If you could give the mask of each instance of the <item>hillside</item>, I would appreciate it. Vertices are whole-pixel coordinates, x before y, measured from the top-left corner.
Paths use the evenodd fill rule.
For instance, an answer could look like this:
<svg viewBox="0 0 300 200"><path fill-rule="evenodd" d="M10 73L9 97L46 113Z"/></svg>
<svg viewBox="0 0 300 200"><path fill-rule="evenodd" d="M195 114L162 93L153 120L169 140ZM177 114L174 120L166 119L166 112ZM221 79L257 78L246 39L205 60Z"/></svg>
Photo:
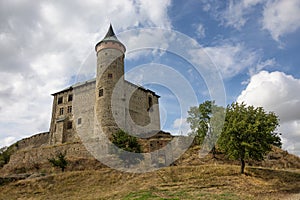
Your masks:
<svg viewBox="0 0 300 200"><path fill-rule="evenodd" d="M262 168L247 167L247 175L239 175L239 166L229 165L202 165L200 166L174 166L165 168L151 173L139 174L122 173L111 169L106 169L68 172L53 174L21 180L0 186L0 199L103 199L197 199L299 199L300 187L300 171L294 171L274 170Z"/></svg>
<svg viewBox="0 0 300 200"><path fill-rule="evenodd" d="M77 163L77 167L71 166L67 167L67 172L63 173L56 169L52 168L41 168L34 171L24 171L20 174L12 174L6 178L0 179L0 199L300 199L300 158L278 148L274 148L262 162L256 162L250 161L246 169L246 175L239 175L239 169L238 162L229 160L224 155L220 153L214 158L209 154L203 158L199 158L199 147L192 147L181 158L174 163L174 166L164 168L158 171L142 174L136 174L124 173L110 169L101 167L93 159L81 160L73 160L72 165Z"/></svg>

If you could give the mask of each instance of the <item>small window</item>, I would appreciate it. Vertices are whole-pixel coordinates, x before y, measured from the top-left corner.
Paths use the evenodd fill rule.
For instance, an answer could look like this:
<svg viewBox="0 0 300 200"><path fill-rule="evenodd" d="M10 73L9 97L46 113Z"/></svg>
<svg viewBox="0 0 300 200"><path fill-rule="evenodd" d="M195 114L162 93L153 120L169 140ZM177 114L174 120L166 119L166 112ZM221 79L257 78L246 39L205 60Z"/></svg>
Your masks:
<svg viewBox="0 0 300 200"><path fill-rule="evenodd" d="M72 129L72 121L68 121L67 124L67 129Z"/></svg>
<svg viewBox="0 0 300 200"><path fill-rule="evenodd" d="M67 113L71 113L72 111L72 106L68 106L67 109Z"/></svg>
<svg viewBox="0 0 300 200"><path fill-rule="evenodd" d="M82 123L82 119L80 118L78 118L77 123L78 125Z"/></svg>
<svg viewBox="0 0 300 200"><path fill-rule="evenodd" d="M108 78L111 79L113 78L113 74L112 73L108 73Z"/></svg>
<svg viewBox="0 0 300 200"><path fill-rule="evenodd" d="M72 101L73 99L73 95L71 93L68 97L68 102Z"/></svg>
<svg viewBox="0 0 300 200"><path fill-rule="evenodd" d="M152 107L153 104L152 97L149 96L148 99L149 108Z"/></svg>
<svg viewBox="0 0 300 200"><path fill-rule="evenodd" d="M56 103L61 104L63 103L63 97L59 97L58 100L59 101Z"/></svg>
<svg viewBox="0 0 300 200"><path fill-rule="evenodd" d="M102 97L103 95L103 89L100 89L99 92L99 97Z"/></svg>
<svg viewBox="0 0 300 200"><path fill-rule="evenodd" d="M148 99L148 111L152 112L153 110L152 105L153 107L153 102L152 97L149 96Z"/></svg>
<svg viewBox="0 0 300 200"><path fill-rule="evenodd" d="M59 115L63 115L64 111L64 108L60 108L59 113Z"/></svg>

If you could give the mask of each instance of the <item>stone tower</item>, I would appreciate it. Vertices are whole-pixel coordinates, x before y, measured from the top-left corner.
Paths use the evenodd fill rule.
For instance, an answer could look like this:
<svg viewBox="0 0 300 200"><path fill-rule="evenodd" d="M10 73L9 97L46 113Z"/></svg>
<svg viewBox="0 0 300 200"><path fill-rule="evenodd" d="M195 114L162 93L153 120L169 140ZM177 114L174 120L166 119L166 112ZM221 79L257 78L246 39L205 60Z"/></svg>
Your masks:
<svg viewBox="0 0 300 200"><path fill-rule="evenodd" d="M115 132L120 128L124 128L125 124L125 109L124 105L125 101L124 86L124 54L126 50L125 46L118 40L113 30L112 25L110 25L107 33L103 39L95 45L95 49L97 56L97 72L96 77L95 98L95 123L99 130L109 135ZM114 95L113 99L113 93L117 93L119 95Z"/></svg>

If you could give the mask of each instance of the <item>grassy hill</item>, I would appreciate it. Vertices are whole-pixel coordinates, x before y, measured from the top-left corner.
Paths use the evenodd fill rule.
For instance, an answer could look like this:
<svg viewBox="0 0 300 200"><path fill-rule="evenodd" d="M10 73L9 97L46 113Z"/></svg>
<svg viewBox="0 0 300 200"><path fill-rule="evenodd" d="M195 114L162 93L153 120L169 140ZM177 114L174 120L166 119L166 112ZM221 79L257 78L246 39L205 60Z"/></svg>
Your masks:
<svg viewBox="0 0 300 200"><path fill-rule="evenodd" d="M0 186L0 199L122 199L126 200L135 199L239 199L299 199L300 195L300 170L295 170L291 171L252 167L246 167L247 175L239 175L239 166L231 165L216 165L184 166L172 166L153 172L142 174L136 174L124 173L109 169L65 172L30 178L13 182Z"/></svg>
<svg viewBox="0 0 300 200"><path fill-rule="evenodd" d="M214 159L211 154L199 159L199 147L192 147L181 158L174 163L175 166L166 167L157 171L141 174L123 173L112 169L104 168L99 168L93 169L95 162L85 161L81 163L82 167L81 171L71 166L67 167L67 172L63 173L59 172L59 170L41 169L34 173L32 171L24 174L13 174L12 178L0 179L0 199L92 199L121 199L125 200L136 199L234 199L300 199L300 158L278 148L274 148L268 155L264 161L258 162L250 161L246 169L246 175L240 175L238 162L228 160L225 155L218 153ZM20 176L22 180L14 180Z"/></svg>

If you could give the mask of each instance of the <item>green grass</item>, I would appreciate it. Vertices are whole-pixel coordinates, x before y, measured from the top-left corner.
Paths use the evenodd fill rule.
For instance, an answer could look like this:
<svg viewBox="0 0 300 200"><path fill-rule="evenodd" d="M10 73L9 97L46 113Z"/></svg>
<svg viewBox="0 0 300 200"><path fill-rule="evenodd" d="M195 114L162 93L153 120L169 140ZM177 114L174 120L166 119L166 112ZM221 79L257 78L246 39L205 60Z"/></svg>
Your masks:
<svg viewBox="0 0 300 200"><path fill-rule="evenodd" d="M185 199L214 200L238 200L241 198L240 197L232 193L223 193L219 194L207 193L200 193L195 195L191 195L183 191L176 192L162 191L155 191L157 192L149 191L140 191L138 192L133 192L122 199L125 200L180 200ZM165 197L160 197L163 196Z"/></svg>
<svg viewBox="0 0 300 200"><path fill-rule="evenodd" d="M185 193L182 191L174 193L172 193L164 191L160 191L156 190L157 191L143 191L133 192L126 196L123 200L147 200L151 199L152 200L167 200L165 199L172 200L179 200L183 198L181 198ZM165 196L166 197L161 197L161 196Z"/></svg>

